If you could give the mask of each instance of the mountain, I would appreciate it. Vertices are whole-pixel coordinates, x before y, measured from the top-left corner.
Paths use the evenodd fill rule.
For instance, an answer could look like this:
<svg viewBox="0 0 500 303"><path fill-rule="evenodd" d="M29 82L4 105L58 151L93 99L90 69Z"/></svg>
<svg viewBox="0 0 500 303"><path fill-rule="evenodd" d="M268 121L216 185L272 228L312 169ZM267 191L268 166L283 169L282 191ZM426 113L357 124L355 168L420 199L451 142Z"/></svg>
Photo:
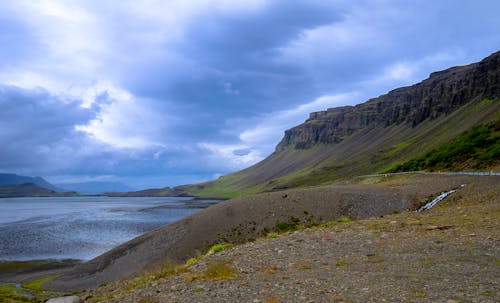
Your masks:
<svg viewBox="0 0 500 303"><path fill-rule="evenodd" d="M132 190L132 188L125 184L120 182L102 181L88 181L90 182L58 183L57 186L69 190L84 194L99 194L107 192L126 192Z"/></svg>
<svg viewBox="0 0 500 303"><path fill-rule="evenodd" d="M59 189L44 179L40 177L33 177L23 176L15 174L4 173L0 173L0 186L3 185L20 185L28 183L34 184L42 188L44 188L55 192L60 191Z"/></svg>
<svg viewBox="0 0 500 303"><path fill-rule="evenodd" d="M286 131L283 138L271 155L262 161L244 170L223 176L216 180L198 184L180 186L174 189L190 195L210 197L233 197L267 191L296 187L329 184L345 180L357 175L380 173L400 170L406 167L429 169L444 167L450 170L454 170L454 163L466 163L460 169L497 169L500 165L500 52L496 52L479 62L464 66L459 66L432 73L426 80L411 86L399 88L355 106L338 107L312 113L305 122ZM463 143L475 135L487 137L483 140L476 140L473 147ZM424 165L411 166L407 163L419 163ZM440 159L443 155L449 158Z"/></svg>
<svg viewBox="0 0 500 303"><path fill-rule="evenodd" d="M57 195L57 192L46 188L41 187L36 184L32 183L23 183L25 184L4 185L0 185L0 198L11 197L18 197L39 196L52 196Z"/></svg>

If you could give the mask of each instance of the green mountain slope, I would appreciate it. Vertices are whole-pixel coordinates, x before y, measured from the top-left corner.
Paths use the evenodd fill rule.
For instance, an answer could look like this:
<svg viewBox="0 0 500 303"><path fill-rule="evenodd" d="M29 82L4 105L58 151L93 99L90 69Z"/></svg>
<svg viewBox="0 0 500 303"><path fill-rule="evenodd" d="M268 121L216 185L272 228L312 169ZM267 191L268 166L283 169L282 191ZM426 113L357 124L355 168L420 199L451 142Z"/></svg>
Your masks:
<svg viewBox="0 0 500 303"><path fill-rule="evenodd" d="M484 169L490 167L495 167L500 165L500 120L496 120L496 123L491 123L479 125L472 128L455 138L450 142L430 151L425 154L398 165L388 171L389 172L414 171L419 170L452 170L461 171L471 169Z"/></svg>
<svg viewBox="0 0 500 303"><path fill-rule="evenodd" d="M431 74L429 78L412 86L399 88L379 97L371 99L359 105L334 108L310 114L310 118L302 124L286 131L283 139L269 157L249 168L221 177L217 180L199 184L180 186L175 189L191 195L213 197L230 197L294 187L330 184L341 181L357 175L385 172L396 169L405 163L423 157L432 150L446 148L447 144L462 144L463 133L478 125L498 125L500 120L500 51L477 63L453 68ZM480 157L476 157L476 164L468 168L487 168L498 164L495 159L484 160ZM498 144L498 136L492 136L493 145ZM493 150L491 157L497 157Z"/></svg>

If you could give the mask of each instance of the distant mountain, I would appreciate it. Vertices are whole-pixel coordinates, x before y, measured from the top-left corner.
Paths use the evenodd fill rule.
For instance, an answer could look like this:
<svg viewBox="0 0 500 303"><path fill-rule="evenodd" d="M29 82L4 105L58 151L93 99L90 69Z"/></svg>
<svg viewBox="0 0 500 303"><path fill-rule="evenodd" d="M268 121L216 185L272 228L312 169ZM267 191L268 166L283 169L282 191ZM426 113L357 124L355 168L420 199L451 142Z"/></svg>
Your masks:
<svg viewBox="0 0 500 303"><path fill-rule="evenodd" d="M29 183L34 184L40 187L56 192L62 191L41 177L33 177L23 176L15 174L5 173L0 173L0 185L19 185Z"/></svg>
<svg viewBox="0 0 500 303"><path fill-rule="evenodd" d="M57 183L56 185L61 188L68 190L75 191L82 194L100 194L108 192L127 192L133 190L132 188L125 184L120 182L96 181L91 181L87 182L77 182Z"/></svg>
<svg viewBox="0 0 500 303"><path fill-rule="evenodd" d="M0 198L11 197L16 197L39 196L51 196L58 195L56 191L51 190L41 187L36 184L32 183L25 183L23 184L0 185Z"/></svg>
<svg viewBox="0 0 500 303"><path fill-rule="evenodd" d="M429 78L415 85L399 88L355 106L338 107L312 113L304 123L285 131L284 137L277 146L275 152L262 161L244 170L223 176L216 180L198 184L180 186L174 189L188 195L211 197L234 197L249 194L295 187L329 184L341 181L359 175L411 169L445 169L449 170L476 169L497 170L500 166L500 51L479 62L432 73Z"/></svg>

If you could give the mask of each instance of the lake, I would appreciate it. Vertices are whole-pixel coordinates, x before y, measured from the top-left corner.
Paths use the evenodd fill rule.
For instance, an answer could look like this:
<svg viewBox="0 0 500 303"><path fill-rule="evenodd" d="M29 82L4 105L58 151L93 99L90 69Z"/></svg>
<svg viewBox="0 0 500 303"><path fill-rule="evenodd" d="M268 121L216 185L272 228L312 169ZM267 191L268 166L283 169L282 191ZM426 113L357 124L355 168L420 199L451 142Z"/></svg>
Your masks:
<svg viewBox="0 0 500 303"><path fill-rule="evenodd" d="M185 197L39 197L30 197L26 198L0 198L0 260L68 259L89 260L124 242L167 223L173 222L196 212L219 201L213 200L195 200Z"/></svg>

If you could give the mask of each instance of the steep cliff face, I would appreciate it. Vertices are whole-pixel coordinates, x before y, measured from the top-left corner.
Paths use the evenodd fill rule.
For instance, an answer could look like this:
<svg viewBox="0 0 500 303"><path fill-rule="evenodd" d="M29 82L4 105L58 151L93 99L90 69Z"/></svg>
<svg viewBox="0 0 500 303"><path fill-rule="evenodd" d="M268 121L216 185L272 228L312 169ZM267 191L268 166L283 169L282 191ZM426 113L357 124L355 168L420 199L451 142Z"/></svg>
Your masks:
<svg viewBox="0 0 500 303"><path fill-rule="evenodd" d="M464 66L454 67L443 71L432 73L429 78L415 85L396 89L388 93L355 106L337 107L314 113L302 124L286 131L284 137L277 146L275 152L261 162L241 171L224 176L215 181L179 187L180 191L193 195L227 197L232 197L260 192L300 186L329 184L359 175L385 172L443 146L475 126L500 122L500 52L496 52L480 62Z"/></svg>
<svg viewBox="0 0 500 303"><path fill-rule="evenodd" d="M318 143L328 144L339 143L346 137L361 129L372 128L380 126L384 127L401 124L405 124L414 128L427 119L435 119L443 115L449 114L475 98L494 98L500 95L500 52L496 52L483 61L465 66L451 68L443 71L432 73L429 78L415 85L396 89L386 94L358 105L333 108L318 112L311 113L309 118L305 123L286 131L284 137L277 147L278 152L290 147L297 149L307 149Z"/></svg>

